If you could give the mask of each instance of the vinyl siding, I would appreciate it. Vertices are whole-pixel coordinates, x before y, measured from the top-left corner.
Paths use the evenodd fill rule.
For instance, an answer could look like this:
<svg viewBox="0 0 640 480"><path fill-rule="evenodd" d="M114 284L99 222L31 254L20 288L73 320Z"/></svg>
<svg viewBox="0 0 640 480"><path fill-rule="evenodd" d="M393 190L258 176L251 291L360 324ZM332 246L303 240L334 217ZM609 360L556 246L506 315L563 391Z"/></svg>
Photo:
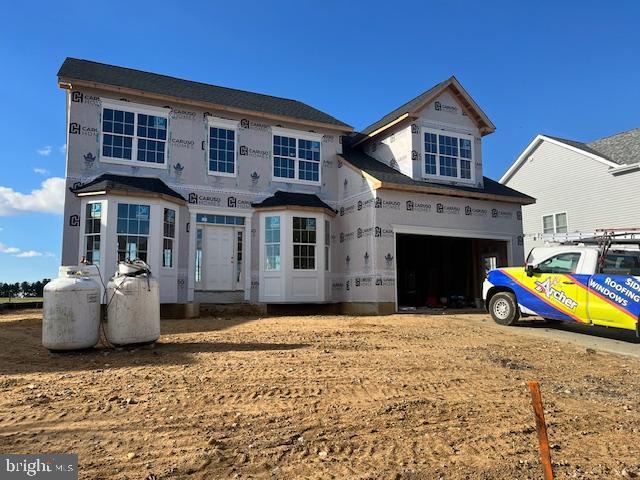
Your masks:
<svg viewBox="0 0 640 480"><path fill-rule="evenodd" d="M523 207L523 229L525 236L525 250L533 246L531 236L543 233L542 216L567 211L568 223L568 232L591 232L598 228L640 228L640 209L635 201L640 184L640 170L614 176L608 173L609 167L587 156L547 141L543 141L505 184L535 198L537 203Z"/></svg>

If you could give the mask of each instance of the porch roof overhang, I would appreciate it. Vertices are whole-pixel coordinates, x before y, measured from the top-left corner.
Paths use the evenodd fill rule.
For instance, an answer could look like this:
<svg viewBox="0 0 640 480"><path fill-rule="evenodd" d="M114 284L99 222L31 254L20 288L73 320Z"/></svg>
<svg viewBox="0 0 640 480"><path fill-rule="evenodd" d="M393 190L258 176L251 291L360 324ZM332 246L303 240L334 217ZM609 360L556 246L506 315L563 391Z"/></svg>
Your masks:
<svg viewBox="0 0 640 480"><path fill-rule="evenodd" d="M260 202L253 203L251 204L254 209L262 211L288 210L305 211L313 211L326 213L332 216L336 216L336 210L323 201L316 194L311 194L292 192L277 191L271 196L266 198Z"/></svg>

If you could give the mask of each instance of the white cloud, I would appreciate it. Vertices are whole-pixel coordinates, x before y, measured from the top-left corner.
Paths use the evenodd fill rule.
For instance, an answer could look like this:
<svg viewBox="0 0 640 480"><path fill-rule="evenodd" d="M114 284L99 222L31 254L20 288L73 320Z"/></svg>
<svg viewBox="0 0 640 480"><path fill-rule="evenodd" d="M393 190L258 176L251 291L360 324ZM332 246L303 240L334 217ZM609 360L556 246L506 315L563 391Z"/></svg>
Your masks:
<svg viewBox="0 0 640 480"><path fill-rule="evenodd" d="M40 252L39 252L32 250L29 250L25 251L21 251L14 256L23 258L38 257L44 255Z"/></svg>
<svg viewBox="0 0 640 480"><path fill-rule="evenodd" d="M38 174L42 175L46 175L50 173L47 169L41 168L33 168L33 171Z"/></svg>
<svg viewBox="0 0 640 480"><path fill-rule="evenodd" d="M65 153L66 155L67 145L66 143L59 147L59 149L60 153L64 155Z"/></svg>
<svg viewBox="0 0 640 480"><path fill-rule="evenodd" d="M36 150L38 154L44 156L48 156L51 154L52 150L52 146L49 145Z"/></svg>
<svg viewBox="0 0 640 480"><path fill-rule="evenodd" d="M51 177L44 180L41 185L41 188L33 190L27 194L16 191L9 187L0 186L0 216L6 216L19 213L30 212L36 212L62 214L64 205L65 179L58 177Z"/></svg>
<svg viewBox="0 0 640 480"><path fill-rule="evenodd" d="M24 258L29 258L45 256L48 257L55 257L54 253L48 252L41 252L33 250L23 250L19 248L15 247L10 247L0 242L0 253L11 255L15 257Z"/></svg>

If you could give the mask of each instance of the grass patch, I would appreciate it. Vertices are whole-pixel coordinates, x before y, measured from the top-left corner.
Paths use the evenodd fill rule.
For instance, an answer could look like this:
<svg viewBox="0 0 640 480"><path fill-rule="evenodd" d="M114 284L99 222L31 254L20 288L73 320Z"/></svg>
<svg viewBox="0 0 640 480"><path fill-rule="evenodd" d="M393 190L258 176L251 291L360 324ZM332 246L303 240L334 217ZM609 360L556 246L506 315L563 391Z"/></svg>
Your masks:
<svg viewBox="0 0 640 480"><path fill-rule="evenodd" d="M43 297L32 297L16 298L0 297L0 304L7 303L24 303L37 302L41 302L43 301Z"/></svg>

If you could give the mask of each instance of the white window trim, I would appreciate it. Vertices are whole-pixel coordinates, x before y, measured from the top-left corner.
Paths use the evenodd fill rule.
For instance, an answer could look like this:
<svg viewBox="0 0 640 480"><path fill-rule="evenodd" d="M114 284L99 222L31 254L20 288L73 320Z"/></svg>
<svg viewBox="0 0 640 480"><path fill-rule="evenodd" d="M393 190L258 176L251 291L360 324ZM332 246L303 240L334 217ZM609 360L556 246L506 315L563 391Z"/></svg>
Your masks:
<svg viewBox="0 0 640 480"><path fill-rule="evenodd" d="M160 250L161 252L161 260L160 264L162 269L169 270L174 270L176 266L177 238L178 234L178 211L176 208L172 208L165 206L161 207L162 223L162 232L161 238L162 242ZM164 209L173 210L174 214L174 237L166 237L164 234ZM172 240L172 252L171 256L172 264L171 266L164 266L164 240L168 239Z"/></svg>
<svg viewBox="0 0 640 480"><path fill-rule="evenodd" d="M104 265L103 255L104 251L103 246L104 219L105 215L105 207L104 202L100 201L92 201L84 203L83 207L82 216L82 230L83 234L81 247L82 257L86 259L87 252L86 247L86 238L89 236L98 236L100 244L100 261L97 266ZM87 233L86 228L87 215L86 214L88 205L99 204L101 205L100 230L99 234L91 233L92 234Z"/></svg>
<svg viewBox="0 0 640 480"><path fill-rule="evenodd" d="M322 184L322 134L278 127L272 127L271 148L271 177L273 182L293 183L318 186ZM274 136L292 137L296 139L296 157L291 157L294 161L294 178L277 177L274 174ZM320 143L319 177L317 181L303 180L299 179L299 163L301 159L298 156L298 140L305 140L316 141Z"/></svg>
<svg viewBox="0 0 640 480"><path fill-rule="evenodd" d="M168 146L170 141L169 134L169 113L166 108L152 106L109 99L105 101L103 98L101 107L100 128L99 155L100 162L121 165L149 168L161 169L166 170L168 167ZM104 108L116 109L129 112L134 114L134 134L132 137L132 159L129 160L106 156L102 155L104 134L102 130ZM165 140L164 163L160 164L140 161L137 160L137 147L138 141L137 128L138 114L152 115L162 117L167 120L167 135Z"/></svg>
<svg viewBox="0 0 640 480"><path fill-rule="evenodd" d="M211 116L207 116L206 141L206 149L207 171L208 175L224 177L237 177L238 167L238 153L239 149L238 136L238 121L230 120ZM209 156L210 138L210 128L212 127L221 128L234 131L234 141L235 145L234 152L234 173L222 172L214 171L210 170L210 160Z"/></svg>
<svg viewBox="0 0 640 480"><path fill-rule="evenodd" d="M449 181L468 184L475 184L476 180L475 155L475 136L454 131L439 129L422 127L420 136L421 170L423 178L432 180ZM439 139L437 139L438 151L436 155L436 175L426 173L425 157L426 153L425 148L425 134L428 133L438 135L442 135L470 140L471 144L471 159L462 158L459 154L457 157L457 177L453 177L440 175L440 166ZM461 177L461 160L469 160L471 164L471 179L466 179ZM460 155L460 149L458 145L458 152Z"/></svg>
<svg viewBox="0 0 640 480"><path fill-rule="evenodd" d="M318 259L318 244L319 222L324 220L324 217L306 216L301 212L298 214L294 213L289 217L291 221L291 272L319 272ZM293 221L294 217L308 219L314 219L316 223L315 234L316 232L316 243L309 243L295 242L293 239L294 228L293 227ZM314 269L309 269L295 268L294 264L295 256L295 245L299 245L314 246ZM324 249L324 236L322 242L322 246ZM324 273L324 265L322 265L322 270Z"/></svg>
<svg viewBox="0 0 640 480"><path fill-rule="evenodd" d="M542 228L541 232L545 235L544 228L544 217L552 217L553 225L553 233L547 233L546 235L558 234L562 234L569 233L569 224L568 213L565 211L556 212L542 215L541 219L542 223ZM557 232L556 216L564 213L566 220L566 226L567 232Z"/></svg>
<svg viewBox="0 0 640 480"><path fill-rule="evenodd" d="M287 217L282 215L278 214L276 215L265 215L264 220L264 232L263 230L264 238L263 246L264 250L264 263L263 267L264 271L269 273L282 271L282 243L283 245L282 238L283 238L282 233L283 218ZM273 218L275 217L279 218L279 242L273 242L267 243L266 238L266 230L267 218ZM279 268L275 269L268 269L268 259L267 246L271 245L279 245Z"/></svg>

